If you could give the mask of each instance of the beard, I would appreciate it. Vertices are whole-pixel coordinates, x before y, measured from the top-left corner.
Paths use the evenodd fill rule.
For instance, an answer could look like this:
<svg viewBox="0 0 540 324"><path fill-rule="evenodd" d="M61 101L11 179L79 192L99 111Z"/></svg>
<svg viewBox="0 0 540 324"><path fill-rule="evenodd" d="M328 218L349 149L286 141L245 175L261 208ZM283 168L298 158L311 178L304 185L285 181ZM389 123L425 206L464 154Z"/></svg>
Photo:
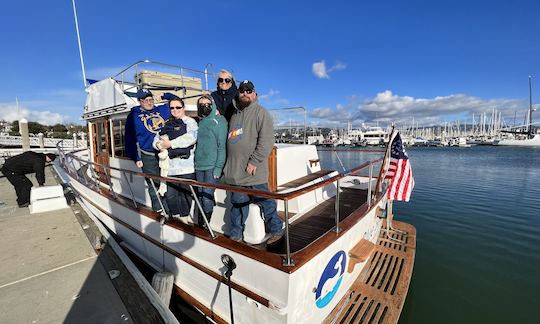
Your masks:
<svg viewBox="0 0 540 324"><path fill-rule="evenodd" d="M242 109L248 106L252 103L252 101L249 97L241 96L243 97L239 97L239 102L240 106Z"/></svg>

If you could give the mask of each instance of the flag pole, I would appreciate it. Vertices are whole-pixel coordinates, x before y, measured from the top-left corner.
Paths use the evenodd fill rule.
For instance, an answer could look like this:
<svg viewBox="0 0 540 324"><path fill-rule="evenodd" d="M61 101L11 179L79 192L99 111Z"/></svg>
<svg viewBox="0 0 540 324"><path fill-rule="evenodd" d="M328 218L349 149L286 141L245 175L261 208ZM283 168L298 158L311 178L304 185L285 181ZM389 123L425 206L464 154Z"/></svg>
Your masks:
<svg viewBox="0 0 540 324"><path fill-rule="evenodd" d="M72 0L73 9L74 15L77 38L81 64L82 72L84 86L85 90L87 88L87 84L83 56L79 30L77 13L75 4L75 0Z"/></svg>
<svg viewBox="0 0 540 324"><path fill-rule="evenodd" d="M375 196L379 192L380 186L383 179L382 180L383 173L384 175L384 170L388 156L390 152L391 144L394 136L395 128L393 122L392 124L392 128L389 141L387 145L384 157L381 166L376 185L375 190Z"/></svg>

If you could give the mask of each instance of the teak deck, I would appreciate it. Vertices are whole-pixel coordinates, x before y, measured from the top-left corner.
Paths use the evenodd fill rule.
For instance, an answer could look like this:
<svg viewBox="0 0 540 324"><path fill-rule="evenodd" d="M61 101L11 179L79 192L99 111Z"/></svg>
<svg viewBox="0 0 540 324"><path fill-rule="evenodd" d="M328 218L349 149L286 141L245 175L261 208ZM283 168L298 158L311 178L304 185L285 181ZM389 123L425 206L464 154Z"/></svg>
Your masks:
<svg viewBox="0 0 540 324"><path fill-rule="evenodd" d="M393 227L407 233L405 234L390 231L390 236L406 242L402 244L388 239L384 226L376 246L373 250L367 264L360 274L358 278L333 311L325 321L325 323L397 323L405 300L411 278L415 255L416 239L416 231L414 226L393 220Z"/></svg>

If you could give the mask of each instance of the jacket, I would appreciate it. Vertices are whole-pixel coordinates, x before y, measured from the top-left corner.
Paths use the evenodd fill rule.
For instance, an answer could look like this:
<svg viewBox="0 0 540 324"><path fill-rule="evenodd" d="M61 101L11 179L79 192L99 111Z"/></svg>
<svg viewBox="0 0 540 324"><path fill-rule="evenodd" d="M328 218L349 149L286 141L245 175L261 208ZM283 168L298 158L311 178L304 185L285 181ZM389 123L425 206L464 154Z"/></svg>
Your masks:
<svg viewBox="0 0 540 324"><path fill-rule="evenodd" d="M224 91L218 88L217 90L211 93L212 98L213 98L216 105L217 109L222 116L224 116L227 121L229 121L231 117L235 110L233 104L233 100L236 96L238 91L234 79L232 79L232 85L228 90Z"/></svg>
<svg viewBox="0 0 540 324"><path fill-rule="evenodd" d="M155 154L156 152L152 145L153 140L155 136L165 124L165 122L171 115L170 111L167 104L158 106L148 111L139 106L133 107L127 117L125 127L125 138L126 154L134 161L141 161L140 153Z"/></svg>
<svg viewBox="0 0 540 324"><path fill-rule="evenodd" d="M187 130L187 126L182 119L177 119L171 116L167 121L161 129L159 133L160 136L165 135L169 136L168 137L170 141L182 135L186 134ZM177 157L185 159L189 158L191 151L194 147L194 145L188 146L190 147L172 148L172 147L168 149L168 153L170 160Z"/></svg>
<svg viewBox="0 0 540 324"><path fill-rule="evenodd" d="M36 178L39 185L43 185L45 182L45 175L44 171L46 162L45 154L28 151L21 154L12 157L7 159L1 169L6 171L21 175L35 173Z"/></svg>
<svg viewBox="0 0 540 324"><path fill-rule="evenodd" d="M270 113L255 100L248 106L243 109L239 108L235 100L233 102L235 110L229 123L229 130L227 142L227 161L224 170L224 182L235 185L248 186L268 183L268 157L272 150L274 145L274 138L273 121ZM251 175L246 172L248 162L257 167L255 174Z"/></svg>
<svg viewBox="0 0 540 324"><path fill-rule="evenodd" d="M210 114L200 120L199 125L197 141L197 145L195 151L195 169L201 171L213 169L213 173L215 177L220 177L222 173L226 158L226 145L228 128L226 119L221 115L216 114L216 107L215 103L212 103L212 110Z"/></svg>

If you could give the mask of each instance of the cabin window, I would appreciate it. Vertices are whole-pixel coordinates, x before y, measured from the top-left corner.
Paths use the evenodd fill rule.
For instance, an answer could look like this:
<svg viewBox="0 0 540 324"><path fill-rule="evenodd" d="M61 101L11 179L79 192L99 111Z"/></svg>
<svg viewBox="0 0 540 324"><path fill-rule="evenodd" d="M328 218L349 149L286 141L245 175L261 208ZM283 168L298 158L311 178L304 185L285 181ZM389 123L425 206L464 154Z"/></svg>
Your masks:
<svg viewBox="0 0 540 324"><path fill-rule="evenodd" d="M125 120L118 119L112 121L113 138L114 148L114 156L117 157L127 157L125 149L125 138L124 134L125 130Z"/></svg>
<svg viewBox="0 0 540 324"><path fill-rule="evenodd" d="M106 123L97 123L96 127L97 129L97 146L96 148L97 152L102 153L106 153L107 151L107 143L106 139L107 133L105 127Z"/></svg>

